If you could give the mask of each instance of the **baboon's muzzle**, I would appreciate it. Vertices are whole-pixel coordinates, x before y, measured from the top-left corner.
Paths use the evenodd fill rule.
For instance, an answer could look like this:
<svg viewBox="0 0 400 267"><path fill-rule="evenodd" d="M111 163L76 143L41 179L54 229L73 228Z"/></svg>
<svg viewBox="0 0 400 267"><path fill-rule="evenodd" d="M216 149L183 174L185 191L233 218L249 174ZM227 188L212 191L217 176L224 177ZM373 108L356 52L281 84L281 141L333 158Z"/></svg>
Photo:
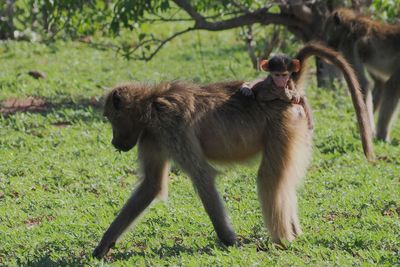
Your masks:
<svg viewBox="0 0 400 267"><path fill-rule="evenodd" d="M136 143L132 144L127 144L120 142L115 139L112 140L112 144L117 150L121 151L126 152L133 148L134 147Z"/></svg>

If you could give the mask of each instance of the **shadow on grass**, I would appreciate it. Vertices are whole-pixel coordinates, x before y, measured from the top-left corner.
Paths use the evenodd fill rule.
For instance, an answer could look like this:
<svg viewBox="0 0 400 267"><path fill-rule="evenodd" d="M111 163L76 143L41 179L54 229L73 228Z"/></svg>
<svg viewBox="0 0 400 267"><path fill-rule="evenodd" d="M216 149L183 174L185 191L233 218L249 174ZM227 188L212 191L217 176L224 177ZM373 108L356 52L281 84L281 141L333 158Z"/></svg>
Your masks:
<svg viewBox="0 0 400 267"><path fill-rule="evenodd" d="M87 266L87 263L82 262L82 259L70 259L64 260L66 259L55 260L51 259L49 255L46 255L34 261L30 261L27 266L36 267L46 267L73 266ZM20 266L24 266L24 264L17 264Z"/></svg>
<svg viewBox="0 0 400 267"><path fill-rule="evenodd" d="M101 260L94 259L95 263L97 260L100 264L103 260L105 264L111 264L116 261L127 261L134 257L145 258L149 256L148 254L157 255L159 259L167 259L177 257L183 254L191 256L204 255L215 256L215 251L226 251L229 249L217 239L210 238L206 244L201 246L198 245L184 244L178 242L171 245L163 244L158 248L150 249L140 249L140 245L132 244L136 247L136 251L129 251L125 252L122 250L113 249ZM59 259L57 260L51 259L50 255L44 255L42 257L29 262L27 265L37 267L46 266L86 266L94 264L93 259L84 254L82 257L76 258L72 256L66 259ZM241 247L247 244L254 242L250 239L244 239L244 237L239 237L237 247ZM270 249L259 249L257 245L257 251L267 251ZM20 264L18 265L22 266L25 264Z"/></svg>
<svg viewBox="0 0 400 267"><path fill-rule="evenodd" d="M195 246L197 247L176 243L172 245L163 245L159 248L153 250L152 253L156 254L161 259L165 259L178 256L182 254L190 255L190 256L207 254L208 255L213 255L213 250L217 248L217 249L222 250L227 249L221 245L220 246L213 244L211 241L210 244L201 247ZM146 253L143 251L130 251L128 252L116 252L111 254L107 259L112 262L118 260L127 260L132 257L137 256L141 257L145 257Z"/></svg>
<svg viewBox="0 0 400 267"><path fill-rule="evenodd" d="M6 99L0 103L0 115L6 119L11 118L13 115L22 113L29 114L40 114L44 116L56 113L59 121L53 124L58 127L63 127L71 124L72 121L78 121L89 122L95 119L102 119L102 102L94 97L90 98L84 98L72 99L66 96L55 101L53 100L34 97L29 97L22 99Z"/></svg>

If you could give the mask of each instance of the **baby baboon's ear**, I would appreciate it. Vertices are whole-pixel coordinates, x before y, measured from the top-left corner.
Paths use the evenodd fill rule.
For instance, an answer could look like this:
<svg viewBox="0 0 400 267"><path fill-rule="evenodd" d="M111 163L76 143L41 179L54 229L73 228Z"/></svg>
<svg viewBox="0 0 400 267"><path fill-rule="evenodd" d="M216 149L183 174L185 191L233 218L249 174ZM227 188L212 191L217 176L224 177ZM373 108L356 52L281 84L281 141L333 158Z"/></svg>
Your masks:
<svg viewBox="0 0 400 267"><path fill-rule="evenodd" d="M268 60L262 60L260 63L260 68L265 71L269 71L269 67Z"/></svg>
<svg viewBox="0 0 400 267"><path fill-rule="evenodd" d="M116 110L120 110L122 107L122 101L120 93L116 90L114 90L112 94L112 101L113 105Z"/></svg>

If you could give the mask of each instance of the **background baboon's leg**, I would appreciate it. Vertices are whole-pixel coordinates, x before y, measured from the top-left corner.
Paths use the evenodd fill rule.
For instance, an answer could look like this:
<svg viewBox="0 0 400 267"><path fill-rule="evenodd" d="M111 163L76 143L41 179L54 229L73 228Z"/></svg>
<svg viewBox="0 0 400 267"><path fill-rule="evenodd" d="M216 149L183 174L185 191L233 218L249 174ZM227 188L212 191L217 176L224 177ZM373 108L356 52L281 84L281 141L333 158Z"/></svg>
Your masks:
<svg viewBox="0 0 400 267"><path fill-rule="evenodd" d="M373 101L372 88L368 86L369 85L369 83L367 83L367 86L366 90L363 92L367 110L371 128L371 130L374 137L376 134L376 130L373 112L374 112L373 103Z"/></svg>
<svg viewBox="0 0 400 267"><path fill-rule="evenodd" d="M385 84L385 86L382 92L382 96L381 105L379 113L377 134L377 138L381 140L389 141L390 135L389 137L391 126L394 121L397 114L399 104L400 96L400 68Z"/></svg>
<svg viewBox="0 0 400 267"><path fill-rule="evenodd" d="M371 76L374 82L373 93L372 91L373 99L373 111L376 112L380 108L382 97L383 94L382 94L384 87L384 81L372 75Z"/></svg>
<svg viewBox="0 0 400 267"><path fill-rule="evenodd" d="M372 84L367 78L364 66L360 61L361 60L356 60L353 66L355 68L360 84L364 99L366 106L369 119L371 128L373 135L377 134L376 133L376 130L374 118L373 114L374 110L373 103Z"/></svg>
<svg viewBox="0 0 400 267"><path fill-rule="evenodd" d="M294 116L286 118L283 124L284 129L267 129L266 138L266 146L260 167L258 173L258 178L257 182L259 197L266 225L271 234L273 242L279 243L284 240L291 241L301 233L297 212L297 203L296 188L298 183L305 174L311 155L311 146L310 142L311 132L308 132L306 119L303 114L302 120Z"/></svg>
<svg viewBox="0 0 400 267"><path fill-rule="evenodd" d="M170 148L175 151L175 156L172 155L176 161L183 169L183 170L189 174L203 204L207 213L211 220L215 230L220 240L226 245L233 245L236 240L236 236L230 223L222 201L216 188L214 180L216 175L216 172L213 167L209 165L204 156L196 138L189 133L187 136L182 136L179 141L179 147Z"/></svg>
<svg viewBox="0 0 400 267"><path fill-rule="evenodd" d="M143 137L139 145L139 158L141 162L141 167L144 175L143 180L126 203L108 229L97 247L93 252L93 256L100 258L104 256L113 245L114 245L118 238L128 227L146 208L154 199L159 193L167 189L162 187L166 185L166 181L168 178L169 164L159 146L151 139L145 140Z"/></svg>

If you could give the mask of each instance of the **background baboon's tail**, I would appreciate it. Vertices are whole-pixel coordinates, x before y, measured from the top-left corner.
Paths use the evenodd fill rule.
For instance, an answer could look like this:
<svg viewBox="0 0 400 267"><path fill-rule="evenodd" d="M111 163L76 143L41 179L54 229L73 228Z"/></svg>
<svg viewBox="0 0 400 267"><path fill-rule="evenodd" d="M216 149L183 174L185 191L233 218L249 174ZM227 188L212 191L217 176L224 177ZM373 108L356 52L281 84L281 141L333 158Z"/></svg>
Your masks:
<svg viewBox="0 0 400 267"><path fill-rule="evenodd" d="M301 63L301 70L297 73L292 73L292 78L301 89L306 77L307 65L308 59L312 56L316 56L329 61L341 69L347 83L351 95L354 108L356 112L364 153L369 161L373 161L375 157L372 140L373 136L371 126L368 117L367 109L361 91L360 85L354 70L349 64L340 52L338 52L320 43L312 42L305 45L298 53L296 57Z"/></svg>

